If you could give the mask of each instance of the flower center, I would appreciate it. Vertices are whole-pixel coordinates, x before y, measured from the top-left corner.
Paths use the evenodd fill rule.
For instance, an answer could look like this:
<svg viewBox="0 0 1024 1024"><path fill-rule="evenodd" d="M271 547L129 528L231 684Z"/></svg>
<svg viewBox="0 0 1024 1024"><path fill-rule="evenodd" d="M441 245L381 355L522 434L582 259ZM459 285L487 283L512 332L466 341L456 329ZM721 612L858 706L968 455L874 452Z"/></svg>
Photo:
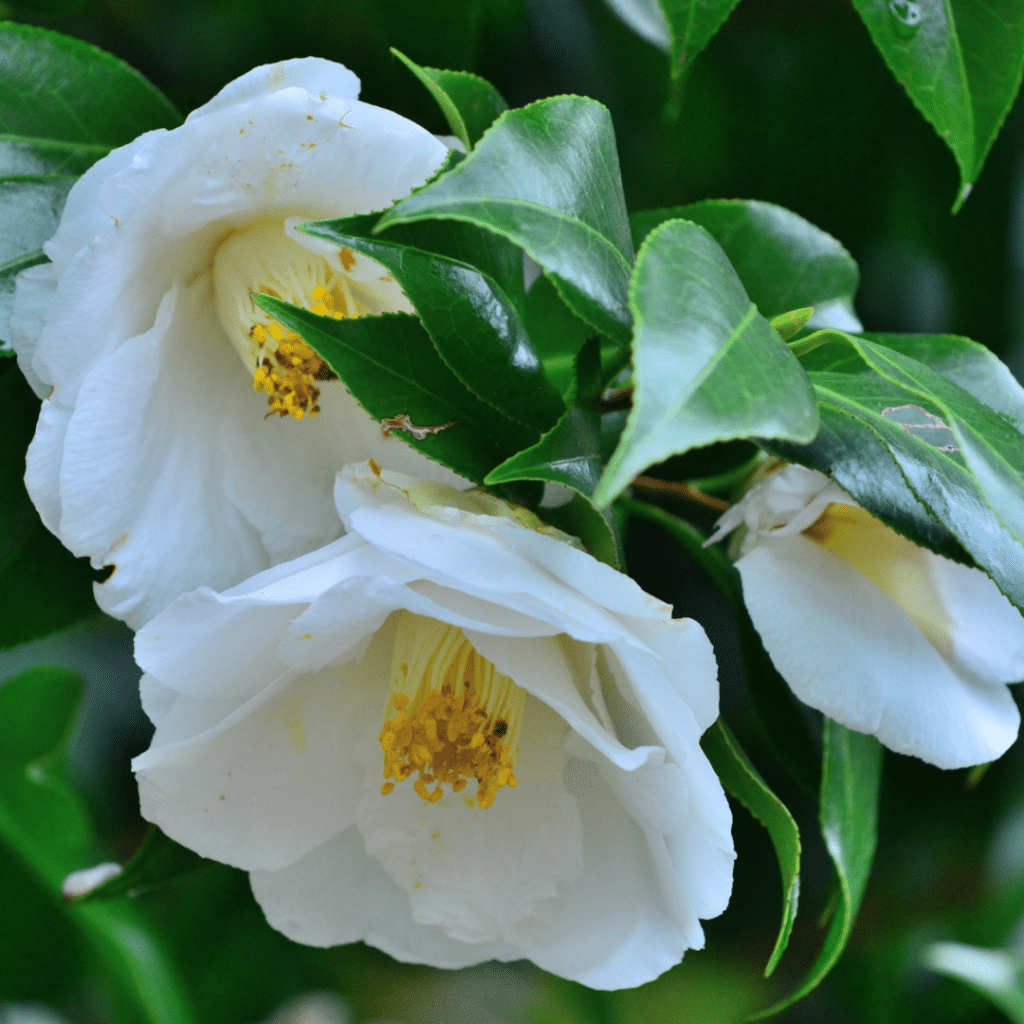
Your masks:
<svg viewBox="0 0 1024 1024"><path fill-rule="evenodd" d="M432 803L442 799L442 784L450 784L453 794L463 790L471 777L477 780L476 804L483 809L491 807L500 788L517 786L512 758L521 725L525 692L474 649L460 628L403 611L398 624L392 663L391 681L384 711L385 722L379 736L384 758L382 794L390 794L398 784L417 772L414 788L421 798Z"/></svg>
<svg viewBox="0 0 1024 1024"><path fill-rule="evenodd" d="M341 250L338 267L333 267L327 256L306 249L286 234L281 221L258 221L232 233L216 249L213 262L213 283L218 317L247 370L253 374L253 388L268 395L269 415L291 416L298 419L319 414L320 385L338 378L324 360L299 336L264 313L252 300L253 293L267 294L333 318L364 315L370 309L353 294L345 272L345 258L354 259L348 250Z"/></svg>
<svg viewBox="0 0 1024 1024"><path fill-rule="evenodd" d="M952 627L931 574L929 553L894 531L862 508L834 502L804 534L852 565L888 594L909 614L932 644L941 652L948 654L952 649Z"/></svg>

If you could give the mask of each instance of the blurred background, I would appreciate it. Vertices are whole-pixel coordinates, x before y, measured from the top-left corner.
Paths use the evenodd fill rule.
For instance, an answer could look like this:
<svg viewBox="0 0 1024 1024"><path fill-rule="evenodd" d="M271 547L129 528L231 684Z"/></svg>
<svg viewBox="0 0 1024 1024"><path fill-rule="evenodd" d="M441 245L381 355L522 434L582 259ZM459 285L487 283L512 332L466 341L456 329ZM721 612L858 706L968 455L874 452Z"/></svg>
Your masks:
<svg viewBox="0 0 1024 1024"><path fill-rule="evenodd" d="M432 99L387 50L393 45L423 65L475 71L494 83L513 107L559 92L586 93L609 106L614 122L630 211L717 197L763 199L789 207L841 240L862 267L857 310L867 330L964 333L992 348L1021 377L1024 372L1024 110L1012 111L972 195L956 218L949 214L958 187L954 160L890 74L848 0L744 0L691 70L677 117L666 116L668 59L621 24L599 0L215 0L53 0L0 6L1 16L44 25L95 43L137 67L187 113L255 64L309 54L341 61L362 77L364 100L394 109L440 133L447 130ZM777 928L780 888L774 854L760 826L735 807L738 856L734 897L724 916L706 925L707 947L652 985L603 997L546 977L528 965L489 965L455 974L405 966L361 946L322 951L296 946L265 926L243 873L215 865L138 899L141 911L163 936L205 1022L369 1020L549 1024L712 1024L738 1021L796 985L824 937L817 921L829 902L829 869L811 802L774 771L749 721L738 673L734 628L724 603L685 555L670 548L655 527L637 522L627 541L629 568L643 586L706 625L722 662L724 711L763 773L798 818L805 844L800 913L791 946L770 982L761 977ZM876 866L851 946L825 985L778 1020L835 1024L982 1022L1006 1019L979 996L920 965L923 947L942 938L996 947L1024 941L1024 761L1019 745L981 777L939 770L887 753ZM71 754L73 775L112 860L130 857L144 831L127 762L148 745L148 724L138 704L130 633L112 620L96 617L53 637L0 654L0 680L40 661L75 668L87 684ZM114 1019L102 980L57 920L25 914L23 929L0 940L0 1022L50 1021L39 1002L77 1023ZM0 864L0 887L16 888L16 879ZM314 989L322 995L299 1005L295 998Z"/></svg>

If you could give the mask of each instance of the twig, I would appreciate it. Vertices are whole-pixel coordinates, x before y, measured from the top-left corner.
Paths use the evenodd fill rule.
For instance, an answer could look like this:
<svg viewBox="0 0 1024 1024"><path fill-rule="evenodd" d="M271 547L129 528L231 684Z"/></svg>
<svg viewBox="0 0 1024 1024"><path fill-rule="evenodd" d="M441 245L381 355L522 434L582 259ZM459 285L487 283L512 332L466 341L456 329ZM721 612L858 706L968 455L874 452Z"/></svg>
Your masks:
<svg viewBox="0 0 1024 1024"><path fill-rule="evenodd" d="M633 480L631 486L641 493L669 495L678 499L702 505L720 512L730 507L730 503L723 499L712 496L685 482L667 481L648 476L639 476Z"/></svg>

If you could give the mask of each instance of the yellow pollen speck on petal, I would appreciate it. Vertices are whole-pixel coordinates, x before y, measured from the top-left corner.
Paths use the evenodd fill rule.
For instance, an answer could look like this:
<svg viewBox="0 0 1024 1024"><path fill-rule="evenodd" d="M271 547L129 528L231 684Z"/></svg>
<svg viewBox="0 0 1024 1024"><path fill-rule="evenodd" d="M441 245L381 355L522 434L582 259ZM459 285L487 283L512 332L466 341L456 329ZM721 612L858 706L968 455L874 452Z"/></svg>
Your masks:
<svg viewBox="0 0 1024 1024"><path fill-rule="evenodd" d="M382 784L381 789L382 795L387 795L391 793L395 788L395 783L389 781Z"/></svg>
<svg viewBox="0 0 1024 1024"><path fill-rule="evenodd" d="M434 803L442 799L446 785L459 794L472 778L478 781L474 804L483 810L492 806L500 788L516 788L511 752L515 746L522 720L525 692L475 650L459 628L404 611L399 621L393 655L391 682L386 707L397 711L391 718L385 710L385 721L379 737L384 760L384 778L398 784L416 774L412 788L425 802Z"/></svg>

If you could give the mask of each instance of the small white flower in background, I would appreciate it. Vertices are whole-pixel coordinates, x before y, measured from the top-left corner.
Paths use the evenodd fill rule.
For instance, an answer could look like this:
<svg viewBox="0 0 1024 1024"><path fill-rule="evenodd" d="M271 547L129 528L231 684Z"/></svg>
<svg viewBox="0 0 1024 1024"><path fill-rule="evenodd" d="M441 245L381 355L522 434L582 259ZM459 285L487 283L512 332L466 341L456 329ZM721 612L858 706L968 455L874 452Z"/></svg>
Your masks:
<svg viewBox="0 0 1024 1024"><path fill-rule="evenodd" d="M658 0L607 0L609 5L619 18L644 39L660 49L667 51L671 48L671 31L666 17Z"/></svg>
<svg viewBox="0 0 1024 1024"><path fill-rule="evenodd" d="M721 786L697 742L718 712L717 665L707 636L693 620L672 620L671 609L525 512L487 495L389 473L372 464L347 467L338 478L335 501L347 531L343 539L219 594L205 588L178 599L137 634L144 706L157 728L151 748L134 761L144 816L199 853L251 871L252 888L271 924L296 941L323 946L363 940L402 960L454 968L490 960L530 959L548 971L601 988L634 986L654 978L704 942L700 919L720 914L730 896L733 854L730 812Z"/></svg>
<svg viewBox="0 0 1024 1024"><path fill-rule="evenodd" d="M798 466L786 466L753 488L720 519L712 541L741 526L745 528L736 565L742 579L744 600L773 663L800 699L851 729L875 735L888 747L947 769L991 761L1001 755L1017 737L1020 715L1006 684L1024 680L1024 619L981 570L959 564L912 543L866 512L824 474Z"/></svg>
<svg viewBox="0 0 1024 1024"><path fill-rule="evenodd" d="M66 899L73 899L86 895L113 878L122 874L124 869L121 864L114 862L104 862L91 867L72 872L65 877L61 887L62 896Z"/></svg>
<svg viewBox="0 0 1024 1024"><path fill-rule="evenodd" d="M279 561L304 553L338 536L331 491L338 466L372 456L400 470L453 481L454 476L395 438L386 438L314 352L257 308L250 294L263 291L330 316L412 310L399 286L380 264L301 234L297 222L381 210L423 183L443 161L447 150L432 134L392 112L358 101L359 80L343 66L317 58L259 67L230 84L177 129L149 132L95 164L72 189L57 233L44 247L52 262L23 272L18 279L11 330L20 365L43 402L37 433L28 453L26 483L44 522L75 554L117 569L96 592L101 608L137 628L179 594L204 584L223 589Z"/></svg>

